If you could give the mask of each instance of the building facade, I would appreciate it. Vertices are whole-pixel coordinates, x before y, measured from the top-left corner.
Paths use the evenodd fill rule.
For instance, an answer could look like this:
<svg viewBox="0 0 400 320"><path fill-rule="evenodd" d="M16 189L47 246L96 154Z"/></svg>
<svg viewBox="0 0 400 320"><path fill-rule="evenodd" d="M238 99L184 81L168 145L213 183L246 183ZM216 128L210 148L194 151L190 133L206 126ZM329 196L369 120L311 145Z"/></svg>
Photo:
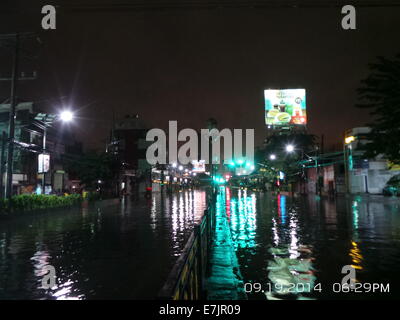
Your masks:
<svg viewBox="0 0 400 320"><path fill-rule="evenodd" d="M82 145L75 140L71 132L55 125L45 127L43 122L39 120L38 116L45 114L40 112L38 107L33 102L20 102L16 107L15 136L13 160L13 194L34 193L51 193L62 192L69 188L69 178L64 166L64 159L67 153L82 152ZM3 136L6 138L1 142L2 167L0 175L2 178L2 192L4 189L6 174L6 163L8 148L8 141L7 137L10 104L0 104L0 134L4 132ZM49 163L48 171L44 174L39 172L39 155L43 154L43 140L44 130L46 130L46 144L45 153L48 155ZM51 118L56 119L55 115L46 114Z"/></svg>
<svg viewBox="0 0 400 320"><path fill-rule="evenodd" d="M144 191L146 182L151 176L151 168L146 159L146 152L147 148L150 143L146 141L146 135L148 130L143 122L137 114L127 115L115 123L111 132L111 140L106 151L113 153L117 158L121 165L121 169L118 181L118 188L117 192L120 193L122 190L129 194Z"/></svg>
<svg viewBox="0 0 400 320"><path fill-rule="evenodd" d="M372 159L366 159L362 157L363 151L359 149L365 144L368 143L367 135L370 131L370 127L358 127L346 131L345 134L344 148L347 189L348 193L362 193L381 194L383 189L390 178L396 174L400 174L400 170L391 169L389 162L382 154Z"/></svg>

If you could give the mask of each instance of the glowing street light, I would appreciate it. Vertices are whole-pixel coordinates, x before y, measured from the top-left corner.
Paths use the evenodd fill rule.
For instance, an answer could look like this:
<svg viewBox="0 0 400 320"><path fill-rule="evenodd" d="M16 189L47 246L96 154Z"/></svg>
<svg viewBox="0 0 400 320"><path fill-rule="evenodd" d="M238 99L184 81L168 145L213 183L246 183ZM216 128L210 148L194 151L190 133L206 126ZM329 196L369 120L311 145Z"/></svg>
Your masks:
<svg viewBox="0 0 400 320"><path fill-rule="evenodd" d="M345 144L349 144L354 141L355 141L355 137L353 136L349 136L345 138Z"/></svg>
<svg viewBox="0 0 400 320"><path fill-rule="evenodd" d="M72 112L68 110L65 110L61 112L59 116L61 120L61 121L65 122L69 122L72 121L72 120L74 116Z"/></svg>
<svg viewBox="0 0 400 320"><path fill-rule="evenodd" d="M286 144L286 151L290 153L294 151L294 146L292 144L288 144L287 146Z"/></svg>
<svg viewBox="0 0 400 320"><path fill-rule="evenodd" d="M183 166L181 165L177 168L181 171L183 170Z"/></svg>
<svg viewBox="0 0 400 320"><path fill-rule="evenodd" d="M38 158L39 164L39 168L41 167L43 168L42 177L42 193L45 194L46 187L45 178L47 169L44 168L45 164L44 159L47 158L47 162L50 163L50 157L46 151L47 129L52 126L55 121L65 122L69 122L73 120L74 114L69 110L62 110L58 115L52 114L43 113L39 113L35 116L35 120L42 124L37 126L43 130L42 147L42 152Z"/></svg>
<svg viewBox="0 0 400 320"><path fill-rule="evenodd" d="M175 164L174 162L172 165L173 168L176 168L177 166L176 162Z"/></svg>
<svg viewBox="0 0 400 320"><path fill-rule="evenodd" d="M269 157L270 160L275 160L276 159L276 155L275 154L271 154Z"/></svg>

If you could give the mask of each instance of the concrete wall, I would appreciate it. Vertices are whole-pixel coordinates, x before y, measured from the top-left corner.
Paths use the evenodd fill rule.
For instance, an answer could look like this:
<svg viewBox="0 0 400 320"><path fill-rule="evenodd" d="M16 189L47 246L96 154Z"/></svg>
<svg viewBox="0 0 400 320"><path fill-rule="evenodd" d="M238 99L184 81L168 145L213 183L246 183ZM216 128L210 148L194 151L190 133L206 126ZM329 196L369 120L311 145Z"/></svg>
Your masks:
<svg viewBox="0 0 400 320"><path fill-rule="evenodd" d="M350 193L362 193L366 192L365 181L365 176L357 173L359 172L357 171L353 170L349 172L349 189Z"/></svg>
<svg viewBox="0 0 400 320"><path fill-rule="evenodd" d="M323 176L323 187L322 191L327 193L331 190L329 189L332 188L332 192L335 188L335 177L334 166L332 165L324 167L321 168Z"/></svg>
<svg viewBox="0 0 400 320"><path fill-rule="evenodd" d="M317 192L316 187L317 176L316 173L316 168L309 168L307 171L307 179L308 177L307 184L307 192L310 193L315 193Z"/></svg>
<svg viewBox="0 0 400 320"><path fill-rule="evenodd" d="M400 174L400 170L389 170L386 160L382 154L373 159L369 159L368 164L368 169L356 169L348 171L349 185L349 193L363 193L367 192L373 194L381 194L383 189L390 178L396 174ZM348 150L355 156L362 157L362 151L356 149L360 146L360 144L367 143L366 134L370 132L370 128L366 127L358 127L346 131L346 136L354 136L356 140L346 145Z"/></svg>
<svg viewBox="0 0 400 320"><path fill-rule="evenodd" d="M394 175L400 173L400 172L385 170L368 170L368 189L369 193L372 193L377 194L382 193L382 190L385 186L388 180Z"/></svg>
<svg viewBox="0 0 400 320"><path fill-rule="evenodd" d="M369 162L369 169L361 170L353 170L349 172L350 193L365 193L367 192L373 194L381 194L383 189L390 178L395 175L400 173L400 171L394 171L388 170L386 160L381 159L381 160L372 161L371 159Z"/></svg>

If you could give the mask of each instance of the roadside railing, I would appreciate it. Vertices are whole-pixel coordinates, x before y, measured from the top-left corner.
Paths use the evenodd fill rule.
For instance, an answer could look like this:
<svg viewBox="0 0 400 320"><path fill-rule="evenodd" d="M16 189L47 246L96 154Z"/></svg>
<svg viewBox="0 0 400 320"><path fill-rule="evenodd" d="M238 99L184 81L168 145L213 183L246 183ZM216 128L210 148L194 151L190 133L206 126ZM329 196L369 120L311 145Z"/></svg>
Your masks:
<svg viewBox="0 0 400 320"><path fill-rule="evenodd" d="M196 225L187 242L182 253L173 267L164 285L158 295L158 299L179 300L197 300L206 297L205 286L206 276L208 265L208 259L212 238L215 228L215 224L214 197L211 198L199 225Z"/></svg>

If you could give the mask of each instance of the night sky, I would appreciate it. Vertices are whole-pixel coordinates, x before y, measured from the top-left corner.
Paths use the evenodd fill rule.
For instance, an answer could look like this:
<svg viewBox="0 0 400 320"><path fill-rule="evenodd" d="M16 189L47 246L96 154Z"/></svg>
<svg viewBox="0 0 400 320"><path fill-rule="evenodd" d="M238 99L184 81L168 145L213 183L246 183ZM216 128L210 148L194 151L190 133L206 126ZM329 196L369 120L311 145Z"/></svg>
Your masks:
<svg viewBox="0 0 400 320"><path fill-rule="evenodd" d="M356 89L368 73L367 64L379 55L391 57L400 52L400 7L380 8L357 8L357 30L342 30L340 8L231 8L192 10L187 9L149 10L71 10L70 3L99 3L99 1L65 1L69 6L63 6L63 1L46 1L45 4L61 4L57 18L57 31L44 31L40 29L41 17L39 1L0 1L0 33L19 31L37 31L43 43L41 47L26 41L26 49L40 56L35 60L22 60L21 71L38 70L38 80L19 83L18 98L29 101L44 101L55 109L60 106L60 97L67 96L63 103L78 111L79 117L74 126L78 138L82 140L87 148L99 148L105 145L112 122L113 109L117 118L129 113L138 113L149 127L167 127L169 120L178 120L179 128L190 127L196 129L202 128L209 117L217 118L220 128L254 128L256 132L256 144L260 144L265 136L263 89L269 88L307 88L308 132L318 135L325 134L325 145L340 143L344 129L363 125L370 120L368 112L354 107L356 100ZM11 53L0 48L0 72L3 76L11 71ZM9 83L0 81L0 101L9 97Z"/></svg>

